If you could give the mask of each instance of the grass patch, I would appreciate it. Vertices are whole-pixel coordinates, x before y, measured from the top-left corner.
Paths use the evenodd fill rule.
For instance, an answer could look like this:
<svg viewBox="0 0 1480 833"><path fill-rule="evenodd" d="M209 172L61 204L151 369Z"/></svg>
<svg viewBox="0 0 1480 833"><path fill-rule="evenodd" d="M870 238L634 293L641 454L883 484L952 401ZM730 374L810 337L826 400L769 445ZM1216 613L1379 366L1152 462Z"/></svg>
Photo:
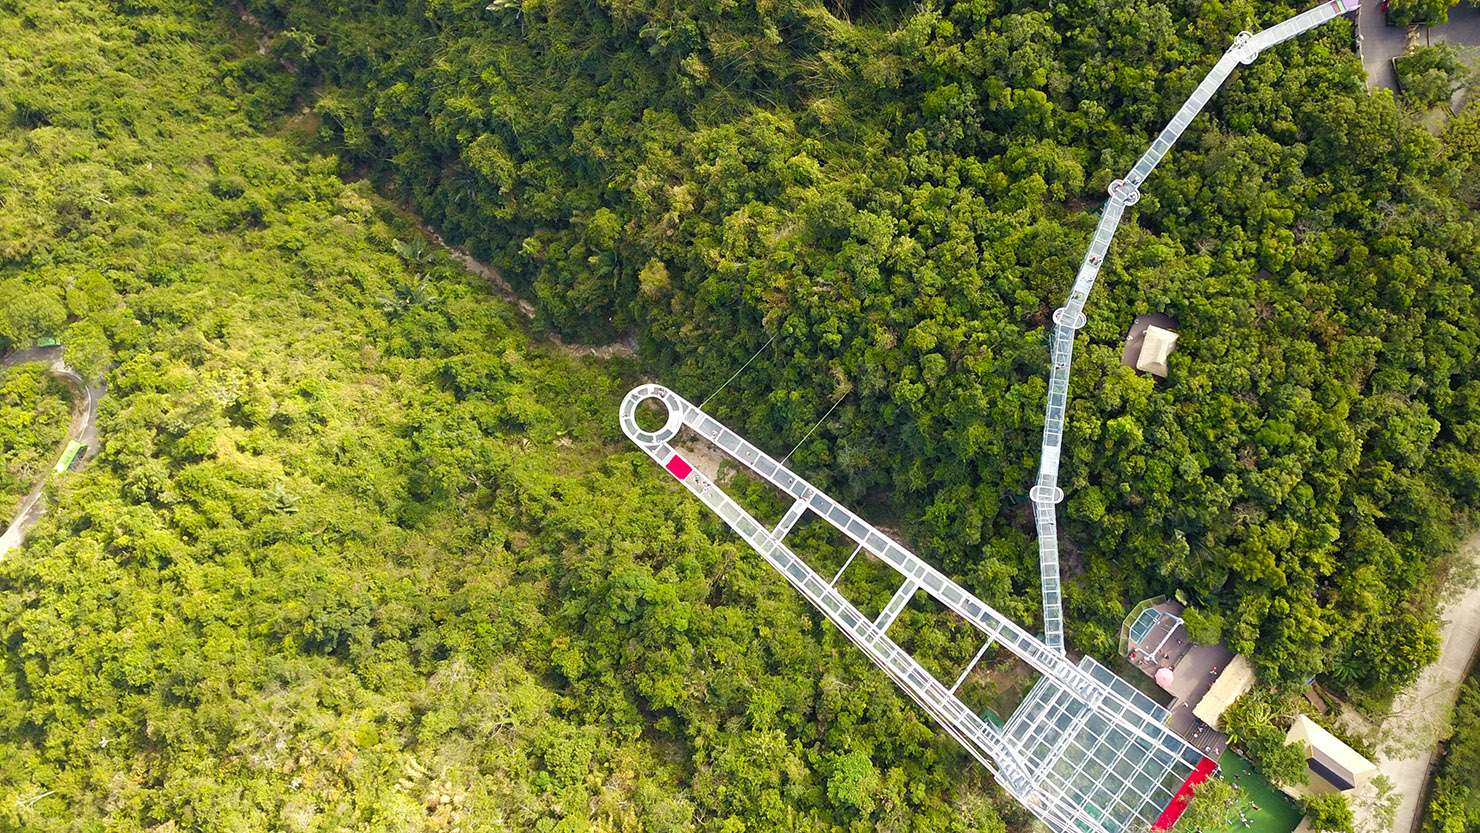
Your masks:
<svg viewBox="0 0 1480 833"><path fill-rule="evenodd" d="M1246 829L1252 833L1291 833L1300 823L1302 815L1294 801L1261 775L1253 770L1250 763L1233 751L1227 750L1218 760L1224 779L1243 789L1248 795L1248 806L1239 808L1249 820L1247 825L1235 823L1233 830Z"/></svg>

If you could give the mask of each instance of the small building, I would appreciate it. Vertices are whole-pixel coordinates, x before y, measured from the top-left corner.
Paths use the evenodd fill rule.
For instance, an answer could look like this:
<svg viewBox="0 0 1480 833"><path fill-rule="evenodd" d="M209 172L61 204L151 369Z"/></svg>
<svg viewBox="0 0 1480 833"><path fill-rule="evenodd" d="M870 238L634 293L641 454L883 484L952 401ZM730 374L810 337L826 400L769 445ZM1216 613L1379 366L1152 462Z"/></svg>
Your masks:
<svg viewBox="0 0 1480 833"><path fill-rule="evenodd" d="M1222 713L1240 697L1252 688L1255 681L1255 672L1248 660L1242 655L1234 655L1193 710L1194 716L1210 727L1217 727Z"/></svg>
<svg viewBox="0 0 1480 833"><path fill-rule="evenodd" d="M1164 379L1169 371L1167 360L1177 341L1176 322L1168 316L1160 314L1147 314L1136 317L1127 338L1122 356L1122 364Z"/></svg>
<svg viewBox="0 0 1480 833"><path fill-rule="evenodd" d="M1227 707L1251 687L1255 676L1252 666L1246 658L1236 655L1223 643L1208 645L1191 642L1182 618L1184 604L1158 596L1138 603L1125 617L1119 633L1119 647L1129 664L1151 678L1158 690L1151 696L1162 695L1170 712L1166 722L1174 731L1215 761L1227 748L1229 737L1216 729L1217 719Z"/></svg>
<svg viewBox="0 0 1480 833"><path fill-rule="evenodd" d="M1286 737L1286 743L1299 744L1306 752L1309 777L1309 786L1298 786L1290 793L1299 797L1298 792L1317 794L1350 791L1364 786L1378 770L1376 765L1306 716L1301 714L1293 723Z"/></svg>
<svg viewBox="0 0 1480 833"><path fill-rule="evenodd" d="M1136 363L1137 370L1150 373L1159 377L1165 378L1169 371L1167 360L1170 352L1174 349L1178 333L1153 325L1148 328L1145 334L1142 349Z"/></svg>

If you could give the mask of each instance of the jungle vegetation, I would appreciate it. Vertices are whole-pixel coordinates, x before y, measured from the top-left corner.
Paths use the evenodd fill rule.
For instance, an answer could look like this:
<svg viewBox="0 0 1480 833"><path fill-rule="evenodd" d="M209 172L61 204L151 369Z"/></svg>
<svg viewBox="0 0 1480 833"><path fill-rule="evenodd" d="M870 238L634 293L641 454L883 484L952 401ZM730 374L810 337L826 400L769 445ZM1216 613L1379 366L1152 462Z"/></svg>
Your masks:
<svg viewBox="0 0 1480 833"><path fill-rule="evenodd" d="M1387 19L1395 25L1402 26L1442 24L1447 22L1449 10L1458 4L1458 0L1393 0L1386 7Z"/></svg>
<svg viewBox="0 0 1480 833"><path fill-rule="evenodd" d="M1429 787L1428 800L1423 827L1425 833L1468 833L1480 829L1480 667L1472 669L1461 690L1451 722L1453 732L1440 749L1441 757L1436 774Z"/></svg>
<svg viewBox="0 0 1480 833"><path fill-rule="evenodd" d="M1195 787L1185 810L1171 829L1173 833L1192 833L1209 830L1233 830L1237 820L1238 808L1248 800L1247 793L1238 785L1229 781L1218 775L1202 782Z"/></svg>
<svg viewBox="0 0 1480 833"><path fill-rule="evenodd" d="M368 3L0 0L0 348L58 335L79 373L107 381L100 455L57 485L49 512L0 572L0 828L55 830L469 829L472 823L523 830L1018 830L1027 817L888 683L616 431L615 404L641 378L657 378L698 401L770 342L711 407L765 448L789 450L837 403L792 459L801 470L884 523L974 591L1031 626L1037 605L1036 556L1022 496L1036 468L1049 314L1065 292L1111 175L1128 165L1236 32L1288 16L1290 7L1264 2L867 2L665 3L426 0ZM1144 190L1103 272L1076 363L1066 472L1070 644L1105 657L1129 601L1183 591L1205 631L1251 657L1271 684L1322 675L1376 700L1404 684L1438 649L1431 604L1444 559L1480 498L1480 379L1475 378L1479 142L1472 113L1432 137L1392 97L1367 95L1344 20L1242 68ZM1120 367L1120 342L1133 315L1168 312L1183 332L1165 384ZM536 306L533 323L420 235L411 211L494 266ZM544 336L599 342L635 337L638 358L581 359ZM911 648L929 663L959 659L957 643L919 638Z"/></svg>
<svg viewBox="0 0 1480 833"><path fill-rule="evenodd" d="M48 369L38 363L22 363L0 371L0 459L5 463L0 469L0 530L9 524L16 504L53 462L70 421L71 407L67 386L51 375Z"/></svg>
<svg viewBox="0 0 1480 833"><path fill-rule="evenodd" d="M776 3L757 4L331 3L259 1L249 4L298 83L346 165L371 174L537 299L539 322L568 337L602 340L634 332L647 368L683 393L706 394L770 340L760 357L710 407L766 447L789 449L837 402L836 410L791 459L838 494L897 518L922 552L1003 608L1031 617L1038 575L1025 493L1036 469L1049 312L1062 300L1109 180L1128 166L1237 32L1291 15L1284 3L959 2L931 5ZM1127 602L1178 589L1271 681L1301 681L1316 673L1381 700L1435 655L1437 633L1429 613L1436 566L1480 499L1480 389L1474 285L1480 260L1473 128L1429 135L1393 97L1366 93L1348 20L1339 20L1240 69L1144 189L1102 275L1074 371L1066 469L1070 640L1082 651L1108 655ZM1120 366L1120 343L1135 313L1167 312L1183 333L1165 384Z"/></svg>
<svg viewBox="0 0 1480 833"><path fill-rule="evenodd" d="M1445 41L1422 47L1394 60L1394 67L1404 97L1418 106L1427 107L1448 103L1452 94L1462 88L1475 82L1476 73L1464 63L1462 50Z"/></svg>
<svg viewBox="0 0 1480 833"><path fill-rule="evenodd" d="M118 4L32 0L0 4L0 123L3 320L23 320L7 347L44 335L61 337L70 365L109 384L100 404L101 451L84 469L54 481L48 510L20 550L0 561L0 831L470 830L1004 830L995 786L838 636L619 436L612 414L639 372L632 360L584 360L527 331L519 312L419 236L412 219L362 181L347 182L335 157L306 149L313 117L285 107L283 67L226 28L227 14L188 3ZM1007 821L1021 827L1025 811L1003 801Z"/></svg>

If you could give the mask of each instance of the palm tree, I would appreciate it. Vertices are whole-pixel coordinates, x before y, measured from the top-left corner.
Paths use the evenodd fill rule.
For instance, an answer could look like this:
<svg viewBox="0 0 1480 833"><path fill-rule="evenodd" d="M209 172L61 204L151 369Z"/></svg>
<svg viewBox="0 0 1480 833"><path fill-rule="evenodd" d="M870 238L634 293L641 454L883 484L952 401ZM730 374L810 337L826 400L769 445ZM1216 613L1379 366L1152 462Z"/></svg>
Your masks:
<svg viewBox="0 0 1480 833"><path fill-rule="evenodd" d="M382 294L378 298L382 310L392 317L398 316L414 307L434 305L439 299L431 292L429 282L423 279L414 286L403 282L396 286L391 294Z"/></svg>
<svg viewBox="0 0 1480 833"><path fill-rule="evenodd" d="M1353 651L1347 651L1336 657L1333 662L1330 671L1330 675L1335 681L1344 685L1354 682L1362 676L1364 668L1362 663Z"/></svg>
<svg viewBox="0 0 1480 833"><path fill-rule="evenodd" d="M396 254L412 265L424 265L430 261L433 253L428 240L424 235L419 234L409 243L396 239L392 240L392 247Z"/></svg>
<svg viewBox="0 0 1480 833"><path fill-rule="evenodd" d="M286 490L282 483L276 483L268 495L271 500L271 509L281 514L292 514L298 511L299 496L291 493Z"/></svg>

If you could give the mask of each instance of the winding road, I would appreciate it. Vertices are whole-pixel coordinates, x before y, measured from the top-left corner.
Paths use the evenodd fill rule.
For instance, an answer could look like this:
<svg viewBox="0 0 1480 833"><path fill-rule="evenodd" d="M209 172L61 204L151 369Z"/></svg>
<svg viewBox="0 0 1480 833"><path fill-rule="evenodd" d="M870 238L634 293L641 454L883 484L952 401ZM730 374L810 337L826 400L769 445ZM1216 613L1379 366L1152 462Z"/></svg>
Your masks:
<svg viewBox="0 0 1480 833"><path fill-rule="evenodd" d="M65 364L62 347L47 347L14 351L0 360L0 371L21 363L38 362L48 365L52 372L68 384L74 391L74 407L72 420L58 456L72 440L88 446L85 459L96 453L98 436L97 421L98 401L105 391L103 387L89 386L83 378ZM46 483L53 470L48 466L21 503L13 521L0 537L0 559L21 546L28 529L46 512L40 501Z"/></svg>

